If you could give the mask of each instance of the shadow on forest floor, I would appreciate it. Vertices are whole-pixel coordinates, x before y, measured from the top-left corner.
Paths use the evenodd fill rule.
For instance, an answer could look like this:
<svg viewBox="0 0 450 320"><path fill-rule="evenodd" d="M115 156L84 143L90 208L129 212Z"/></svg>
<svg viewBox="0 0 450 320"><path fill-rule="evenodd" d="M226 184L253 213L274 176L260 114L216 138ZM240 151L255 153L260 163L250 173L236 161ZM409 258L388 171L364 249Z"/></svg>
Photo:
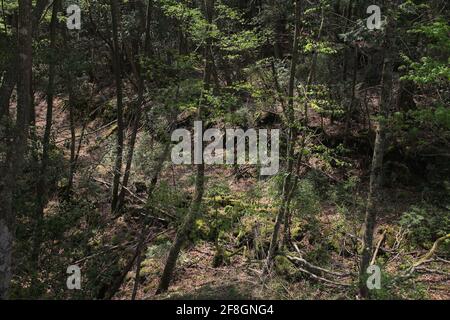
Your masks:
<svg viewBox="0 0 450 320"><path fill-rule="evenodd" d="M221 285L207 284L191 292L183 293L175 293L166 300L249 300L256 299L252 297L250 288L243 286L240 282L235 284L229 284Z"/></svg>

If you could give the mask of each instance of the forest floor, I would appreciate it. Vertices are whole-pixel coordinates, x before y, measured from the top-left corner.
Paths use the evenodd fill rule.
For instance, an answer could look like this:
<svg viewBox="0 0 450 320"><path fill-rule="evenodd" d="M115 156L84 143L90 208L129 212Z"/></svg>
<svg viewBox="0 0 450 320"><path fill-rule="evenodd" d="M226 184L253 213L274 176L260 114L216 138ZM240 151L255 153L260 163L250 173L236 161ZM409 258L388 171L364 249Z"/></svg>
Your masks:
<svg viewBox="0 0 450 320"><path fill-rule="evenodd" d="M200 241L187 248L183 252L174 276L172 285L168 294L158 297L154 295L163 265L164 259L160 260L159 264L147 267L155 269L144 275L136 299L271 299L356 299L354 287L350 290L336 286L324 284L306 276L287 277L277 274L267 280L261 279L262 262L241 254L234 255L227 264L214 268L213 262L216 251L213 243L206 241ZM107 144L113 133L114 123L103 126L96 123L89 123L86 128L87 133L80 154L81 171L92 171L91 177L101 181L110 181L111 174L103 163L105 156L113 148ZM392 229L400 214L409 208L411 203L415 203L420 195L413 188L399 187L388 190L386 200L381 209L385 214L379 224L376 240L380 238L382 230ZM440 263L436 261L433 266L436 272L421 274L417 280L418 289L426 291L426 299L450 299L450 281L448 263ZM61 145L67 146L70 136L67 112L58 101L54 116L55 141ZM317 216L322 228L328 231L328 235L332 234L340 215L339 210L333 203L320 203L320 212ZM349 237L343 240L341 252L333 253L333 266L344 272L347 268L357 275L357 257L345 251L346 242L358 241ZM171 167L162 175L162 180L170 184L188 185L192 174L192 168ZM389 258L386 269L394 272L404 265L403 254L410 262L422 256L427 251L419 250L415 252L402 253ZM258 180L250 177L239 179L228 178L230 191L236 195L252 190ZM134 270L127 275L126 280L116 298L121 299L130 299L134 283ZM209 168L207 174L212 182L234 174L228 169ZM45 103L39 103L37 110L37 123L38 132L43 128L45 121ZM306 251L315 243L306 236L297 243ZM108 187L100 183L99 187L105 190L105 204L101 211L108 216ZM365 182L358 186L363 194L367 186ZM116 232L117 226L111 225L108 232ZM77 127L77 135L80 135L81 128ZM360 174L367 174L360 169ZM414 290L415 282L410 289ZM359 159L353 159L357 164ZM193 190L185 189L188 193ZM359 230L354 230L357 235Z"/></svg>

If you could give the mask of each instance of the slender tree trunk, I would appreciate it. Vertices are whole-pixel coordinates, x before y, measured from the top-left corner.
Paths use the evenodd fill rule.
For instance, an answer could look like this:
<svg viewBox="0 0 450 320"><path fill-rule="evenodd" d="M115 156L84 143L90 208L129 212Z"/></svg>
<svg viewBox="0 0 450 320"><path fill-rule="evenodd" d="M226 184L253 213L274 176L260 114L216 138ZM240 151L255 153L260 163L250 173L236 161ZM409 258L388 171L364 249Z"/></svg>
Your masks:
<svg viewBox="0 0 450 320"><path fill-rule="evenodd" d="M141 237L138 245L136 251L137 256L136 263L136 269L134 282L133 289L131 297L131 300L136 300L136 296L139 288L140 276L142 261L142 252L145 245L145 241L148 231L147 227L144 227L141 233Z"/></svg>
<svg viewBox="0 0 450 320"><path fill-rule="evenodd" d="M13 197L17 187L16 178L22 170L27 142L29 117L31 105L31 98L30 93L31 83L30 83L32 68L32 26L31 21L32 0L19 0L18 47L18 74L18 95L16 125L13 131L12 141L8 143L7 147L6 166L5 172L0 179L0 192L2 195L2 201L0 201L0 299L7 299L9 295L9 289L12 276L12 247L15 230L15 218L13 208Z"/></svg>
<svg viewBox="0 0 450 320"><path fill-rule="evenodd" d="M0 119L8 113L11 96L16 85L17 81L17 61L13 58L8 65L0 89ZM38 0L30 16L32 20L33 27L32 31L34 37L37 33L39 20L43 13L48 2L48 0ZM30 90L31 93L31 87Z"/></svg>
<svg viewBox="0 0 450 320"><path fill-rule="evenodd" d="M128 185L136 141L141 119L142 111L142 107L144 100L144 84L145 86L144 78L139 61L134 61L135 58L131 52L130 56L130 60L134 74L137 79L138 85L138 98L135 107L132 131L129 143L125 170L121 189L118 200L117 211L121 211L124 203L126 191ZM148 5L145 26L145 38L143 47L145 53L151 52L150 37L150 22L152 9L152 1L150 0ZM135 54L139 55L139 51Z"/></svg>
<svg viewBox="0 0 450 320"><path fill-rule="evenodd" d="M190 231L200 210L204 191L204 164L199 164L197 167L195 194L190 210L182 225L178 231L168 256L165 266L156 294L160 294L167 291L171 281L178 257L182 247L186 243Z"/></svg>
<svg viewBox="0 0 450 320"><path fill-rule="evenodd" d="M287 165L287 173L283 181L282 194L282 202L279 209L276 220L268 253L264 272L268 272L272 265L278 243L281 226L286 213L290 192L294 162L295 129L294 108L295 75L299 52L298 53L299 38L301 30L300 26L301 22L301 5L300 0L295 1L295 27L290 74L288 93L288 106L285 112L288 124L288 136Z"/></svg>
<svg viewBox="0 0 450 320"><path fill-rule="evenodd" d="M144 250L148 234L149 234L151 226L147 226L148 219L144 219L141 230L139 241L135 251L133 255L120 274L114 280L104 296L99 296L99 298L108 300L113 298L122 285L126 275L132 268L136 261L136 273L132 296L132 300L134 300L136 296L138 288L142 258L142 251ZM170 148L171 144L169 139L161 154L157 165L154 171L148 190L148 203L151 203L153 195L155 189L166 158L167 158L170 153ZM152 212L150 212L148 216L152 216ZM170 135L171 128L168 133ZM150 206L151 210L154 206Z"/></svg>
<svg viewBox="0 0 450 320"><path fill-rule="evenodd" d="M123 152L124 134L123 109L122 73L120 54L119 35L119 17L120 13L119 0L110 0L111 11L113 32L113 60L115 80L116 84L117 106L117 127L116 159L114 166L114 174L112 190L112 200L111 209L113 213L116 212L117 208L119 193L119 188L122 171Z"/></svg>
<svg viewBox="0 0 450 320"><path fill-rule="evenodd" d="M153 0L148 0L146 18L145 29L144 52L148 55L152 53L151 50L152 50L151 41L151 33L150 35L151 29L151 25L153 9Z"/></svg>
<svg viewBox="0 0 450 320"><path fill-rule="evenodd" d="M33 237L32 260L35 270L33 271L37 272L39 264L39 254L41 242L41 233L44 209L46 204L48 195L46 191L47 189L47 171L49 159L49 155L50 141L53 117L54 83L55 85L56 69L56 37L58 18L57 20L57 15L60 9L60 0L55 0L53 3L52 13L50 25L50 50L49 71L47 91L47 104L46 125L42 142L43 146L43 149L39 179L37 184L36 197L37 195L36 205L34 233Z"/></svg>
<svg viewBox="0 0 450 320"><path fill-rule="evenodd" d="M353 2L349 1L347 6L344 10L343 14L344 18L344 25L342 29L342 33L346 33L347 31L348 23L352 18L352 14ZM348 50L347 46L345 46L343 52L343 66L342 81L344 82L348 81L347 80L348 58Z"/></svg>
<svg viewBox="0 0 450 320"><path fill-rule="evenodd" d="M352 81L352 94L350 103L346 109L345 128L345 139L347 139L349 134L350 129L351 115L354 109L356 98L357 73L358 67L358 48L356 44L355 43L354 53L354 57Z"/></svg>
<svg viewBox="0 0 450 320"><path fill-rule="evenodd" d="M148 189L148 203L151 203L153 201L153 197L154 191L158 182L159 176L163 168L165 160L166 160L170 153L170 148L171 144L169 140L165 145L163 150L159 158L158 164L156 167ZM135 300L139 286L140 279L140 275L142 259L142 251L145 244L145 239L148 233L149 233L149 229L146 225L144 220L144 222L141 233L141 238L140 242L143 245L138 246L138 256L136 264L136 272L133 289L131 300ZM151 210L150 215L152 215L152 208ZM153 208L153 206L149 207Z"/></svg>
<svg viewBox="0 0 450 320"><path fill-rule="evenodd" d="M283 59L283 56L282 47L280 43L281 38L284 30L283 29L283 25L281 21L278 21L281 19L276 19L279 20L275 22L274 27L274 32L275 36L273 48L274 52L274 55L276 59ZM274 11L278 11L277 6L277 4L275 0L271 0L269 4L271 8L269 9Z"/></svg>
<svg viewBox="0 0 450 320"><path fill-rule="evenodd" d="M303 154L302 152L298 155L296 173L294 180L291 184L286 203L286 210L285 214L282 247L291 241L290 228L291 221L291 217L290 204L292 200L292 196L294 192L297 187L299 178L298 175L302 159ZM315 52L312 61L305 88L305 95L307 95L314 79L316 72L317 60L318 56L318 52ZM317 38L317 42L320 42L322 34L324 23L324 9L322 6L321 15L321 23L319 29ZM303 125L305 129L308 128L308 103L306 98L304 109L304 119ZM304 133L301 143L301 148L303 149L305 145L306 140L306 136Z"/></svg>
<svg viewBox="0 0 450 320"><path fill-rule="evenodd" d="M204 192L205 166L202 159L201 164L196 165L197 167L196 181L194 198L189 211L182 225L178 231L168 256L166 263L156 294L160 294L167 291L171 281L178 257L182 247L187 241L189 233L192 229L196 218L200 211ZM204 51L205 66L204 75L204 94L208 94L210 88L211 68L212 41L208 38ZM212 23L214 14L214 0L204 0L205 14L206 18L209 23ZM203 99L201 96L199 103L197 118L197 120L202 121L203 119Z"/></svg>
<svg viewBox="0 0 450 320"><path fill-rule="evenodd" d="M67 194L67 198L70 199L73 187L74 177L75 172L76 168L76 136L75 113L75 96L72 75L65 69L65 74L64 81L68 96L69 115L70 137L70 162L68 179ZM68 45L69 39L67 30L63 26L62 33L63 37L64 47L65 54L70 54ZM81 145L82 138L81 136L80 141Z"/></svg>
<svg viewBox="0 0 450 320"><path fill-rule="evenodd" d="M359 290L361 296L366 298L370 295L366 284L367 277L366 272L372 257L373 237L376 225L378 206L382 199L382 192L381 188L382 178L383 159L385 146L385 140L387 128L386 123L388 119L393 87L392 80L391 41L390 37L392 36L388 30L392 30L387 24L384 47L385 55L383 66L381 88L382 86L381 99L381 104L380 108L381 112L377 130L371 169L369 192L366 207L363 241L363 247L360 265Z"/></svg>
<svg viewBox="0 0 450 320"><path fill-rule="evenodd" d="M76 156L76 133L74 109L74 99L73 86L70 78L66 80L67 85L68 95L69 113L69 117L71 138L70 147L70 165L68 181L67 193L70 197L71 192L72 192L74 176L76 167L75 154Z"/></svg>
<svg viewBox="0 0 450 320"><path fill-rule="evenodd" d="M3 78L2 84L0 88L0 120L4 117L9 115L9 111L10 99L17 80L16 75L16 70L11 67L7 69Z"/></svg>
<svg viewBox="0 0 450 320"><path fill-rule="evenodd" d="M144 84L143 77L139 72L138 79L138 97L135 108L135 112L133 122L132 131L128 147L128 150L126 162L126 166L120 192L118 199L117 208L117 212L121 211L123 207L125 198L126 190L128 186L134 152L135 145L139 128L141 117L143 100L143 96Z"/></svg>
<svg viewBox="0 0 450 320"><path fill-rule="evenodd" d="M47 0L38 0L35 7L32 11L32 17L31 15L32 23L32 37L36 37L39 33L39 22L43 13L44 15L49 1ZM33 130L30 133L31 139L36 134L35 130L36 120L36 114L34 100L34 91L33 74L30 74L30 95L32 100L31 105L29 112L29 124Z"/></svg>
<svg viewBox="0 0 450 320"><path fill-rule="evenodd" d="M68 199L70 199L74 183L74 177L77 167L78 160L87 124L87 119L84 121L78 143L78 147L77 148L76 125L75 117L76 99L74 89L72 76L69 72L65 72L66 75L65 80L65 84L68 95L69 115L70 137L70 165L68 178L67 195ZM69 52L68 44L68 40L67 30L63 27L62 31L64 42L64 47L66 52Z"/></svg>

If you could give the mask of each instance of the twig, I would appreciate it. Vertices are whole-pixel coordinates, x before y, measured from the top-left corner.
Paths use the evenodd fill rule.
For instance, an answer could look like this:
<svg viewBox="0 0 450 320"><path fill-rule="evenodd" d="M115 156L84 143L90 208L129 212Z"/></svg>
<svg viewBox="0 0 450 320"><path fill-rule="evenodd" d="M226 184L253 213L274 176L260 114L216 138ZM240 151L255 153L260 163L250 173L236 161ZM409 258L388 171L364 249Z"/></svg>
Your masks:
<svg viewBox="0 0 450 320"><path fill-rule="evenodd" d="M102 126L99 128L87 133L84 133L84 136L87 136L92 135L109 127L110 126L111 126L117 122L117 120L115 120L111 122ZM67 141L71 139L72 138L63 138L63 139L56 141L55 144L59 144ZM80 135L79 135L74 138L79 138L82 136Z"/></svg>
<svg viewBox="0 0 450 320"><path fill-rule="evenodd" d="M399 277L399 279L410 278L417 269L420 266L424 264L432 261L430 258L434 255L437 249L441 243L448 239L450 239L450 234L441 237L435 241L432 247L428 253L426 254L410 267L407 272L403 275Z"/></svg>
<svg viewBox="0 0 450 320"><path fill-rule="evenodd" d="M450 234L448 234L446 235L441 237L435 241L432 247L429 252L425 255L418 261L413 265L413 268L416 268L431 258L435 253L437 249L441 243L448 239L450 239Z"/></svg>
<svg viewBox="0 0 450 320"><path fill-rule="evenodd" d="M371 259L370 265L374 265L376 261L377 256L382 243L383 243L384 240L387 232L385 229L378 243L374 252L372 260Z"/></svg>
<svg viewBox="0 0 450 320"><path fill-rule="evenodd" d="M450 264L450 261L444 259L439 257L436 257L436 261L437 260L441 262L445 262L444 263Z"/></svg>
<svg viewBox="0 0 450 320"><path fill-rule="evenodd" d="M135 194L128 188L124 188L124 190L126 190L128 194L140 202L141 202L141 204L147 205L147 201L146 200L139 197ZM161 208L156 206L153 206L151 207L163 214L173 219L176 219L176 217L170 213L165 210ZM93 180L102 184L108 187L111 187L111 183L105 181L98 178L93 178ZM118 218L120 216L118 216L114 218Z"/></svg>
<svg viewBox="0 0 450 320"><path fill-rule="evenodd" d="M297 269L309 275L315 279L321 281L334 285L339 286L350 287L351 285L352 284L342 283L336 282L319 276L302 268L297 266Z"/></svg>
<svg viewBox="0 0 450 320"><path fill-rule="evenodd" d="M349 273L345 274L333 271L317 266L314 265L310 263L304 259L300 257L289 257L288 255L288 259L291 258L299 263L300 263L306 266L307 268L321 272L330 274L339 277L344 277L351 276L351 273ZM294 242L294 247L301 257L301 253L297 245Z"/></svg>
<svg viewBox="0 0 450 320"><path fill-rule="evenodd" d="M85 261L98 256L106 253L113 250L126 247L130 245L136 245L136 241L132 241L125 243L125 244L108 247L101 251L91 255L85 257L80 259L80 260L75 261L74 264L77 265Z"/></svg>

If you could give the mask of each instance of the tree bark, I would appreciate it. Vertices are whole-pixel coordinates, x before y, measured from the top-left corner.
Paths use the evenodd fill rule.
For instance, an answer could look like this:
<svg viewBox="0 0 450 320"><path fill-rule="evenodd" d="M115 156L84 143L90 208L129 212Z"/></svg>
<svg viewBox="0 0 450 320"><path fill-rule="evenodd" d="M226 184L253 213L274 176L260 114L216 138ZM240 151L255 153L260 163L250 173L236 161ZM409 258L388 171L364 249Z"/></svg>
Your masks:
<svg viewBox="0 0 450 320"><path fill-rule="evenodd" d="M178 257L182 247L187 241L189 233L192 229L196 218L200 212L204 191L205 166L202 159L201 164L196 165L197 169L195 191L193 202L187 215L175 238L167 259L166 263L156 294L160 294L167 291L171 281ZM207 94L208 94L210 88L211 68L212 40L208 38L204 51L205 66L204 73L204 83L203 94ZM208 22L212 24L214 13L214 0L204 0L205 11L205 15ZM203 95L201 96L199 103L197 117L199 121L203 120Z"/></svg>
<svg viewBox="0 0 450 320"><path fill-rule="evenodd" d="M147 54L151 54L152 53L151 38L151 33L150 35L151 29L151 25L153 9L153 0L148 0L146 18L145 29L144 52Z"/></svg>
<svg viewBox="0 0 450 320"><path fill-rule="evenodd" d="M392 49L391 37L389 23L386 29L386 33L384 43L384 59L381 86L382 90L381 94L380 117L376 134L370 179L369 192L366 206L363 241L363 247L360 265L359 290L360 295L365 298L369 297L369 292L366 283L366 272L371 260L373 243L373 238L378 212L377 208L382 199L382 189L381 191L382 178L383 160L385 148L387 126L386 122L388 120L392 94L392 74L393 70L391 53Z"/></svg>
<svg viewBox="0 0 450 320"><path fill-rule="evenodd" d="M138 98L135 107L132 131L129 143L126 164L126 166L122 183L122 187L119 195L117 207L117 211L121 211L123 207L127 187L129 180L136 141L142 114L142 107L144 100L144 84L145 86L144 78L139 61L134 61L135 57L132 52L130 55L130 60L134 74L138 83ZM146 54L147 54L151 51L150 38L150 22L152 9L152 1L150 0L148 5L145 26L145 38L143 47ZM135 55L139 57L139 48Z"/></svg>
<svg viewBox="0 0 450 320"><path fill-rule="evenodd" d="M165 161L170 153L170 148L171 144L169 140L164 147L164 148L160 155L159 160L152 177L148 191L148 203L151 203L153 201L153 197L154 191L157 185L159 176L162 170ZM138 256L136 264L136 272L131 300L135 300L139 286L140 279L140 275L142 259L142 251L144 246L144 242L149 230L144 221L144 224L142 228L140 244L137 249L138 250ZM152 215L152 210L149 214Z"/></svg>
<svg viewBox="0 0 450 320"><path fill-rule="evenodd" d="M47 103L46 124L42 143L43 149L39 179L37 184L36 197L37 195L36 205L34 233L33 237L32 260L36 273L39 265L39 254L41 242L41 230L42 226L44 209L46 204L48 195L46 191L47 189L47 171L49 159L49 155L50 141L53 117L53 111L54 89L56 73L56 38L58 18L57 15L60 9L60 0L55 0L53 3L52 13L50 25L50 51L49 70L47 92L46 91L47 99Z"/></svg>
<svg viewBox="0 0 450 320"><path fill-rule="evenodd" d="M70 146L70 165L68 181L67 194L70 196L73 187L73 183L76 166L76 134L74 109L74 99L73 86L71 78L67 76L66 84L68 92L69 117L69 121L71 137ZM81 139L80 142L81 144Z"/></svg>
<svg viewBox="0 0 450 320"><path fill-rule="evenodd" d="M120 54L119 35L119 17L120 13L119 0L110 0L113 32L113 60L115 80L116 84L117 106L117 131L116 154L116 158L114 166L114 174L112 190L112 198L111 209L112 213L116 213L119 195L119 188L122 171L123 152L124 134L123 109L122 73Z"/></svg>
<svg viewBox="0 0 450 320"><path fill-rule="evenodd" d="M16 124L13 130L12 140L7 142L6 170L0 179L0 192L2 195L2 201L0 201L0 299L7 299L9 295L10 282L12 277L12 247L15 230L15 218L13 208L13 197L17 187L16 178L22 170L27 142L29 118L32 100L30 95L32 66L32 22L31 18L32 0L19 0L18 47L18 62L17 60L18 72L18 95Z"/></svg>
<svg viewBox="0 0 450 320"><path fill-rule="evenodd" d="M283 235L282 247L291 241L290 229L291 219L290 203L291 203L293 193L297 187L299 178L298 173L301 163L303 154L302 152L298 156L296 174L294 179L290 187L286 201L286 208L284 222L284 228ZM305 95L307 95L314 79L316 71L318 52L314 52L312 61L305 88ZM319 29L317 39L318 44L321 39L324 22L324 9L322 6L321 13L321 23ZM303 125L305 129L308 127L308 102L305 98L304 115ZM304 133L301 143L302 150L306 141L306 136Z"/></svg>
<svg viewBox="0 0 450 320"><path fill-rule="evenodd" d="M351 118L352 113L354 110L356 99L356 92L358 64L358 47L355 43L353 60L354 60L353 66L352 85L352 91L351 100L346 109L345 120L345 131L344 135L345 139L349 138Z"/></svg>
<svg viewBox="0 0 450 320"><path fill-rule="evenodd" d="M11 96L16 85L17 81L17 62L14 58L8 65L2 84L0 88L0 119L8 113ZM30 19L32 19L32 24L33 28L32 31L34 37L38 32L39 21L47 5L48 0L38 0L35 7L30 15ZM32 111L30 109L30 114ZM30 90L31 93L31 87Z"/></svg>
<svg viewBox="0 0 450 320"><path fill-rule="evenodd" d="M295 75L299 52L298 52L301 18L301 7L300 0L295 1L295 28L293 45L292 50L292 57L288 93L288 103L287 110L285 111L288 127L288 132L287 169L287 173L283 181L282 194L282 201L277 216L267 257L266 264L264 268L264 272L268 272L271 268L278 244L279 236L281 228L286 212L289 201L290 190L291 186L294 161L295 132L294 105Z"/></svg>
<svg viewBox="0 0 450 320"><path fill-rule="evenodd" d="M16 70L10 66L6 71L0 89L0 119L2 119L9 116L9 109L11 96L15 86L17 80L16 75Z"/></svg>

